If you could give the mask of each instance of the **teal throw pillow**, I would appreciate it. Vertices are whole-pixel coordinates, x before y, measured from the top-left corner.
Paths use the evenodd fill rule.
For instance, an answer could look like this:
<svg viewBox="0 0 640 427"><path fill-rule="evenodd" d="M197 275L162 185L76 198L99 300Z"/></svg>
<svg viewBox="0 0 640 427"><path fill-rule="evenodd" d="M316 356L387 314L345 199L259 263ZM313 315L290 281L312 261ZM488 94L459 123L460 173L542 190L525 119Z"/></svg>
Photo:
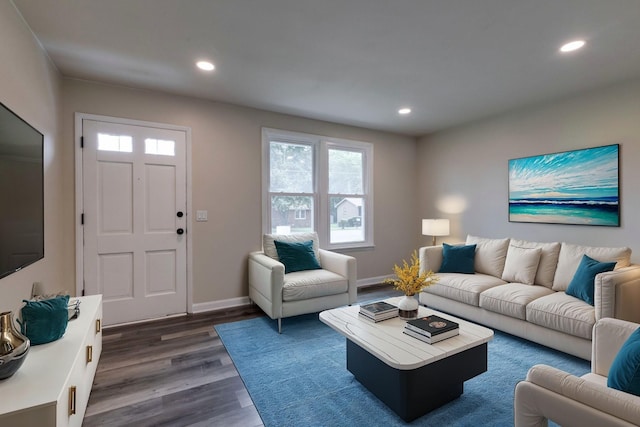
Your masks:
<svg viewBox="0 0 640 427"><path fill-rule="evenodd" d="M284 263L285 269L285 274L298 271L321 269L319 262L316 257L313 248L313 240L302 242L284 242L276 240L274 241L280 262Z"/></svg>
<svg viewBox="0 0 640 427"><path fill-rule="evenodd" d="M474 267L476 244L468 245L462 245L454 246L443 243L443 260L438 273L457 273L474 274Z"/></svg>
<svg viewBox="0 0 640 427"><path fill-rule="evenodd" d="M68 322L68 307L69 296L67 295L40 301L34 301L24 300L25 305L21 310L21 315L22 319L19 323L21 327L21 332L28 337L32 345L44 344L61 338L65 333Z"/></svg>
<svg viewBox="0 0 640 427"><path fill-rule="evenodd" d="M591 258L584 254L583 257L567 289L565 294L573 296L582 300L593 306L594 306L595 276L600 273L614 270L616 262L600 262Z"/></svg>
<svg viewBox="0 0 640 427"><path fill-rule="evenodd" d="M637 328L624 343L613 361L609 371L607 382L608 386L625 392L640 396L640 328Z"/></svg>

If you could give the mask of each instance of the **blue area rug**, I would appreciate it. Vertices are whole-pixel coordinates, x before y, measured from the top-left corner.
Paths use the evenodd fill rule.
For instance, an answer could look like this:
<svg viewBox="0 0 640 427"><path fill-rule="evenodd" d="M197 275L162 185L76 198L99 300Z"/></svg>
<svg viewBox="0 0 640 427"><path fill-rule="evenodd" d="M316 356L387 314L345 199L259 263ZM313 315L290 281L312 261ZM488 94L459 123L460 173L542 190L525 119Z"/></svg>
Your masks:
<svg viewBox="0 0 640 427"><path fill-rule="evenodd" d="M547 364L577 375L583 375L589 371L591 365L587 361L496 331L494 338L489 344L488 371L466 382L463 396L407 424L361 385L346 369L346 347L345 338L318 320L318 313L283 319L283 334L277 334L276 321L263 317L215 326L216 330L239 372L266 427L299 426L479 426L513 426L513 394L516 383L525 378L528 369L536 363Z"/></svg>

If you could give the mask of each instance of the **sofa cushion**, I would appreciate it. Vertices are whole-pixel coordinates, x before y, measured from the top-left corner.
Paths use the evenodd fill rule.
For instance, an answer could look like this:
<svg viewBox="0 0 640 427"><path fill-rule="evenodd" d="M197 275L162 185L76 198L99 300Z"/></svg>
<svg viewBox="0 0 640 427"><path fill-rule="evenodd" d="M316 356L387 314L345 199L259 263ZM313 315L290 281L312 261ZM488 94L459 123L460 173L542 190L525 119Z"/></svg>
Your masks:
<svg viewBox="0 0 640 427"><path fill-rule="evenodd" d="M607 384L610 387L629 393L640 396L640 327L629 336L620 349L615 357L609 370Z"/></svg>
<svg viewBox="0 0 640 427"><path fill-rule="evenodd" d="M510 244L518 247L531 249L540 248L541 250L540 260L538 266L534 283L540 285L550 288L551 289L558 262L558 258L561 246L559 242L546 243L532 242L523 240L511 239Z"/></svg>
<svg viewBox="0 0 640 427"><path fill-rule="evenodd" d="M476 245L460 245L454 246L443 243L442 253L443 255L443 259L438 273L455 273L474 274L474 264Z"/></svg>
<svg viewBox="0 0 640 427"><path fill-rule="evenodd" d="M304 232L306 233L282 234L265 234L263 237L263 250L266 255L273 259L280 261L275 244L275 240L288 243L295 242L304 242L309 240L313 240L313 249L317 260L320 260L319 251L319 244L318 237L316 232Z"/></svg>
<svg viewBox="0 0 640 427"><path fill-rule="evenodd" d="M600 262L593 259L586 255L583 255L583 257L572 280L568 286L566 293L582 300L593 306L594 306L595 276L600 273L614 270L616 262Z"/></svg>
<svg viewBox="0 0 640 427"><path fill-rule="evenodd" d="M313 250L313 241L309 240L304 242L282 242L278 240L274 241L278 253L278 257L285 267L285 274L298 271L321 269L321 267L317 258Z"/></svg>
<svg viewBox="0 0 640 427"><path fill-rule="evenodd" d="M502 277L504 267L509 243L509 238L501 239L491 239L468 235L466 241L466 245L477 244L474 266L476 272L493 276L498 278Z"/></svg>
<svg viewBox="0 0 640 427"><path fill-rule="evenodd" d="M571 296L567 295L563 292L552 292L554 293L536 299L527 305L526 310L526 321L565 333L590 340L592 336L592 330L595 323L595 311L594 307L581 300Z"/></svg>
<svg viewBox="0 0 640 427"><path fill-rule="evenodd" d="M574 276L584 254L600 262L607 262L616 261L615 270L630 265L631 248L625 247L593 247L570 244L562 242L552 289L558 291L565 291Z"/></svg>
<svg viewBox="0 0 640 427"><path fill-rule="evenodd" d="M312 270L300 271L287 274L284 278L283 293L283 301L295 301L337 294L341 294L347 292L348 288L348 280L342 276L327 270L322 269L320 270Z"/></svg>
<svg viewBox="0 0 640 427"><path fill-rule="evenodd" d="M510 243L508 249L502 279L506 281L521 283L533 286L541 254L541 248L532 249L516 246Z"/></svg>
<svg viewBox="0 0 640 427"><path fill-rule="evenodd" d="M535 299L555 292L543 286L534 286L518 283L510 283L503 286L497 286L480 293L479 306L487 310L508 316L524 320L526 319L526 306Z"/></svg>
<svg viewBox="0 0 640 427"><path fill-rule="evenodd" d="M435 284L428 287L422 292L430 293L478 307L479 305L479 297L482 292L495 286L505 285L507 282L495 277L478 273L471 275L467 274L449 273L438 273L439 281Z"/></svg>

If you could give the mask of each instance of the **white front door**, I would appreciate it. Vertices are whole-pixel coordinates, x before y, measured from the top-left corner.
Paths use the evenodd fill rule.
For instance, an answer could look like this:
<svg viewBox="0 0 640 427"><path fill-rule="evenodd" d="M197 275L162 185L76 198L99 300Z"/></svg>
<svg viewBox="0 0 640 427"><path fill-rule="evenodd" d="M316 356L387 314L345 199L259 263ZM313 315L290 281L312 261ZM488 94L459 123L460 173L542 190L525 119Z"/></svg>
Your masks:
<svg viewBox="0 0 640 427"><path fill-rule="evenodd" d="M184 131L98 121L84 118L81 123L84 146L82 150L84 245L83 254L85 295L103 294L104 325L109 325L155 318L186 312L186 238L186 135Z"/></svg>

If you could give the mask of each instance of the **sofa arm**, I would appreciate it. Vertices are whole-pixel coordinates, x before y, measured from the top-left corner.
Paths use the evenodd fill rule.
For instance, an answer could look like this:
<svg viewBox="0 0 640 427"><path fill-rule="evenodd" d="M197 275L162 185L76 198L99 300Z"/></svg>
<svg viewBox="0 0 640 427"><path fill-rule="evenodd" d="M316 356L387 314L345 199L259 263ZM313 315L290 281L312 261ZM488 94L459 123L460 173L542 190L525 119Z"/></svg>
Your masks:
<svg viewBox="0 0 640 427"><path fill-rule="evenodd" d="M263 297L271 303L267 305L263 304L259 306L272 318L277 318L281 317L282 305L282 292L284 281L285 268L282 263L267 256L261 251L249 253L249 277L250 297L252 292L257 292Z"/></svg>
<svg viewBox="0 0 640 427"><path fill-rule="evenodd" d="M640 265L634 265L612 271L598 274L595 278L595 283L594 296L596 320L607 317L612 317L630 321L640 323L640 286Z"/></svg>
<svg viewBox="0 0 640 427"><path fill-rule="evenodd" d="M443 246L429 246L427 247L421 247L419 250L419 256L420 274L430 270L436 272L439 270L442 263L443 257Z"/></svg>
<svg viewBox="0 0 640 427"><path fill-rule="evenodd" d="M357 301L357 265L356 260L354 257L323 249L319 249L320 261L322 268L340 275L347 278L348 280L349 303L352 304Z"/></svg>
<svg viewBox="0 0 640 427"><path fill-rule="evenodd" d="M607 387L601 384L578 377L552 367L544 365L535 365L529 370L526 381L558 395L554 401L577 402L569 408L567 404L562 405L561 411L548 409L556 415L548 413L544 415L563 425L593 425L594 417L598 417L598 412L603 413L623 421L616 425L624 425L628 422L632 425L640 425L640 397ZM516 406L520 405L517 400L526 397L519 394L516 388Z"/></svg>
<svg viewBox="0 0 640 427"><path fill-rule="evenodd" d="M611 365L619 350L627 339L640 325L636 323L626 321L612 318L604 318L597 321L593 329L591 369L593 373L607 377Z"/></svg>

